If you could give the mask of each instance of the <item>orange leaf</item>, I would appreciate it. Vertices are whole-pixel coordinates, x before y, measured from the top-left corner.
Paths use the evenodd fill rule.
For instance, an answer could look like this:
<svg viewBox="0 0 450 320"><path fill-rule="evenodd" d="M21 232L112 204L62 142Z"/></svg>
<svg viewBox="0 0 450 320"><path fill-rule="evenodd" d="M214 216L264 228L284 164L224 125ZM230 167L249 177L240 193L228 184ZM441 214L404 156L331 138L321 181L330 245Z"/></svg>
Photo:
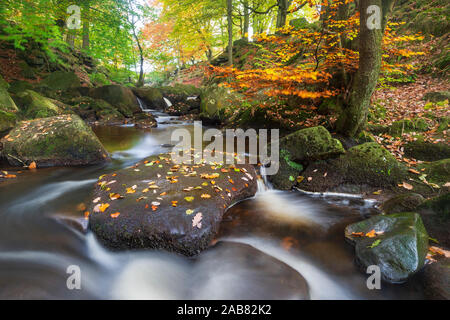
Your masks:
<svg viewBox="0 0 450 320"><path fill-rule="evenodd" d="M114 213L110 215L112 219L113 218L117 218L120 214L121 213L118 212Z"/></svg>
<svg viewBox="0 0 450 320"><path fill-rule="evenodd" d="M33 161L28 167L30 170L36 169L37 167L36 162Z"/></svg>

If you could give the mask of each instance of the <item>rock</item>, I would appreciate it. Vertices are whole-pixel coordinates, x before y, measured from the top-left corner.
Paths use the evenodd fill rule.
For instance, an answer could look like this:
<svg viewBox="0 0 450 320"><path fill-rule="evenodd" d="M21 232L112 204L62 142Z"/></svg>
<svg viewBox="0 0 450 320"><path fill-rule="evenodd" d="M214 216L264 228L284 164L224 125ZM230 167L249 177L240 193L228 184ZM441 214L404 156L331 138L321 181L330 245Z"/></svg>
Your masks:
<svg viewBox="0 0 450 320"><path fill-rule="evenodd" d="M27 90L17 94L18 99L18 103L27 119L45 118L62 114L63 112L58 106L49 99L40 95L36 92L31 90Z"/></svg>
<svg viewBox="0 0 450 320"><path fill-rule="evenodd" d="M162 110L164 110L167 106L166 101L165 103L164 98L161 90L157 88L150 87L146 87L144 88L140 88L134 89L134 93L141 99L143 100L149 109Z"/></svg>
<svg viewBox="0 0 450 320"><path fill-rule="evenodd" d="M424 272L422 278L423 279L425 296L429 299L438 300L450 300L450 258L444 258L425 267Z"/></svg>
<svg viewBox="0 0 450 320"><path fill-rule="evenodd" d="M74 88L80 87L80 80L77 75L73 72L55 71L46 77L41 83L41 85L46 86L53 90L60 90L65 91L69 89Z"/></svg>
<svg viewBox="0 0 450 320"><path fill-rule="evenodd" d="M429 126L427 122L422 118L416 118L418 119L406 120L402 120L393 122L389 128L389 132L390 134L395 136L400 135L403 133L414 132L424 132L429 130Z"/></svg>
<svg viewBox="0 0 450 320"><path fill-rule="evenodd" d="M338 170L345 172L345 180L348 182L358 184L367 184L376 187L390 186L395 185L403 180L407 174L406 167L399 163L391 153L376 143L374 142L368 142L349 149L346 154L339 159Z"/></svg>
<svg viewBox="0 0 450 320"><path fill-rule="evenodd" d="M389 214L405 212L412 212L425 201L424 197L422 195L415 193L404 193L406 194L401 194L393 197L387 201L383 203L381 208L385 213Z"/></svg>
<svg viewBox="0 0 450 320"><path fill-rule="evenodd" d="M331 134L322 126L315 127L299 130L281 139L280 140L280 150L287 150L290 154L291 160L298 162L310 162L310 161L327 159L335 157L345 153L345 151L340 141L332 138Z"/></svg>
<svg viewBox="0 0 450 320"><path fill-rule="evenodd" d="M425 94L423 99L427 101L434 102L439 102L447 100L450 100L450 92L448 91L442 91L438 92L429 92L426 94Z"/></svg>
<svg viewBox="0 0 450 320"><path fill-rule="evenodd" d="M157 127L157 122L155 118L152 114L148 113L141 113L143 114L136 115L133 121L135 125L135 127L142 129L148 129Z"/></svg>
<svg viewBox="0 0 450 320"><path fill-rule="evenodd" d="M450 158L450 145L443 143L432 143L424 141L418 140L416 141L408 142L404 147L405 156L409 158L425 161L436 161L448 158Z"/></svg>
<svg viewBox="0 0 450 320"><path fill-rule="evenodd" d="M238 171L227 167L228 172L223 172L217 167L213 170L210 165L183 165L177 168L169 155L152 156L132 167L118 171L115 175L110 174L102 176L95 190L90 207L89 227L105 245L117 249L144 248L164 249L184 254L189 256L194 255L207 248L217 232L224 213L228 207L237 202L253 196L257 191L256 174L254 167L250 165L237 165ZM110 204L105 212L94 212L99 204ZM120 194L124 199L110 200L110 194ZM218 174L219 178L212 176L201 178L203 174ZM193 222L198 221L201 216L201 225L194 226ZM116 219L110 216L117 212L121 213ZM201 198L202 193L210 196ZM177 200L176 207L171 204Z"/></svg>
<svg viewBox="0 0 450 320"><path fill-rule="evenodd" d="M8 112L1 110L0 111L0 137L2 137L4 133L8 132L9 131L15 126L17 119L16 114L14 113Z"/></svg>
<svg viewBox="0 0 450 320"><path fill-rule="evenodd" d="M303 300L310 299L309 288L307 282L301 274L283 262L254 248L250 245L230 242L219 242L210 250L206 251L199 256L195 263L192 276L192 283L196 283L192 299L229 299L246 300L250 299L265 300ZM214 288L221 288L215 291Z"/></svg>
<svg viewBox="0 0 450 320"><path fill-rule="evenodd" d="M277 174L268 177L270 182L278 189L287 190L292 188L297 182L297 177L303 169L303 164L316 160L332 158L344 153L346 153L340 141L332 138L330 133L323 127L319 126L300 130L285 137L280 140L280 168Z"/></svg>
<svg viewBox="0 0 450 320"><path fill-rule="evenodd" d="M29 79L35 79L36 77L36 73L34 69L28 65L25 61L21 61L19 64L19 66L21 69L21 74L24 78Z"/></svg>
<svg viewBox="0 0 450 320"><path fill-rule="evenodd" d="M8 91L13 94L17 94L24 91L29 90L33 90L33 85L28 82L24 81L15 81L11 83L9 88Z"/></svg>
<svg viewBox="0 0 450 320"><path fill-rule="evenodd" d="M89 165L103 163L109 160L108 154L98 139L89 127L77 115L65 115L59 116L20 122L8 135L1 140L3 147L3 155L12 166L19 166L28 165L34 161L38 167L63 166Z"/></svg>
<svg viewBox="0 0 450 320"><path fill-rule="evenodd" d="M412 275L418 271L424 266L428 248L428 235L419 214L415 213L398 213L390 215L379 215L357 223L349 225L345 230L345 235L348 240L355 244L356 261L365 273L368 266L375 265L379 266L381 271L382 279L392 283L400 283L404 282ZM367 233L373 230L380 234L372 238L364 236L355 236L354 233Z"/></svg>
<svg viewBox="0 0 450 320"><path fill-rule="evenodd" d="M426 177L427 181L435 184L442 185L450 181L450 158L444 159L439 161L435 161L430 163L418 165L420 169L424 169L423 174L427 175Z"/></svg>
<svg viewBox="0 0 450 320"><path fill-rule="evenodd" d="M224 113L226 109L234 105L239 105L243 102L241 98L238 94L232 93L226 88L215 86L211 86L202 91L201 98L201 103L200 110L202 119L213 121L220 121L224 120Z"/></svg>
<svg viewBox="0 0 450 320"><path fill-rule="evenodd" d="M425 226L431 237L438 240L440 244L450 248L450 193L448 192L440 196L427 200L422 204L421 204L417 210L421 215Z"/></svg>
<svg viewBox="0 0 450 320"><path fill-rule="evenodd" d="M5 81L1 75L0 73L0 89L2 88L8 90L10 85L9 84L7 81Z"/></svg>
<svg viewBox="0 0 450 320"><path fill-rule="evenodd" d="M118 85L108 85L102 87L96 88L91 90L90 94L92 98L101 99L109 103L116 108L121 113L126 117L132 118L133 114L142 112L137 101L136 97L130 89L126 87Z"/></svg>
<svg viewBox="0 0 450 320"><path fill-rule="evenodd" d="M72 106L72 110L83 119L92 122L96 121L100 121L106 123L123 122L125 118L123 114L121 113L114 107L106 101L85 96L77 97L70 100L67 102Z"/></svg>

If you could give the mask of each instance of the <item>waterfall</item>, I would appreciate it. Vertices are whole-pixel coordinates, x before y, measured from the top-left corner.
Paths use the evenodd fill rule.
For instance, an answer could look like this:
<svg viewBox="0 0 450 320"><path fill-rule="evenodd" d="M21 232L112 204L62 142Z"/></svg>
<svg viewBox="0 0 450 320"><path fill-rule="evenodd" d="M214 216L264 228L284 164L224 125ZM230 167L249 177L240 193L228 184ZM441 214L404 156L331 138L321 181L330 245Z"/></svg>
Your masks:
<svg viewBox="0 0 450 320"><path fill-rule="evenodd" d="M266 173L265 167L263 166L264 165L260 166L260 179L259 177L257 183L258 191L256 192L260 193L263 193L267 191L272 190L273 188L271 184L268 180Z"/></svg>
<svg viewBox="0 0 450 320"><path fill-rule="evenodd" d="M173 105L170 100L164 97L165 98L163 98L167 106L167 107L171 107Z"/></svg>
<svg viewBox="0 0 450 320"><path fill-rule="evenodd" d="M138 97L136 97L141 110L144 112L150 112L151 110L147 108L146 104Z"/></svg>

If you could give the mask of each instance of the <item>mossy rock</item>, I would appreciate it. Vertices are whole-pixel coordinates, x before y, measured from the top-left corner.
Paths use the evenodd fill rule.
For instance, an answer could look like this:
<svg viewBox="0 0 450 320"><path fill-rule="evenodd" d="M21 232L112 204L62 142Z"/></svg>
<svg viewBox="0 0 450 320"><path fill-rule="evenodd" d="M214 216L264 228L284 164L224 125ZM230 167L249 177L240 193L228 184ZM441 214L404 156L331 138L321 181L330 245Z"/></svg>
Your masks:
<svg viewBox="0 0 450 320"><path fill-rule="evenodd" d="M83 96L84 97L78 97L71 99L69 103L72 107L72 110L83 119L91 121L106 121L123 120L124 116L114 107L104 100Z"/></svg>
<svg viewBox="0 0 450 320"><path fill-rule="evenodd" d="M13 94L17 94L24 91L29 90L33 90L33 85L28 82L24 81L12 81L14 82L10 83L10 87L9 87L8 91Z"/></svg>
<svg viewBox="0 0 450 320"><path fill-rule="evenodd" d="M419 165L419 169L426 169L422 172L427 175L426 178L429 182L435 183L439 185L442 185L450 181L450 158Z"/></svg>
<svg viewBox="0 0 450 320"><path fill-rule="evenodd" d="M373 134L378 135L386 133L388 133L390 129L388 126L379 124L368 124L367 126L367 130Z"/></svg>
<svg viewBox="0 0 450 320"><path fill-rule="evenodd" d="M387 201L382 204L382 209L385 213L389 214L414 211L418 207L425 201L424 197L422 195L415 193L404 193L406 194L401 194L393 197Z"/></svg>
<svg viewBox="0 0 450 320"><path fill-rule="evenodd" d="M274 175L268 176L268 179L276 189L283 190L290 190L296 185L299 174L303 169L302 165L291 160L291 156L289 152L285 149L281 149L280 152L279 168L278 172Z"/></svg>
<svg viewBox="0 0 450 320"><path fill-rule="evenodd" d="M408 142L404 147L405 156L409 158L425 161L436 161L448 158L450 158L450 145L443 143L432 143L421 140L415 140L417 141Z"/></svg>
<svg viewBox="0 0 450 320"><path fill-rule="evenodd" d="M50 117L62 114L63 112L52 100L42 96L34 91L30 90L25 90L27 91L22 92L17 95L20 101L19 104L21 108L22 112L27 119L31 119L42 118Z"/></svg>
<svg viewBox="0 0 450 320"><path fill-rule="evenodd" d="M436 300L450 300L450 258L443 258L438 261L426 266L423 276L424 290L425 295L427 299Z"/></svg>
<svg viewBox="0 0 450 320"><path fill-rule="evenodd" d="M429 233L432 238L437 240L439 244L450 248L450 194L447 190L447 192L437 197L427 200L422 204L417 209L420 214Z"/></svg>
<svg viewBox="0 0 450 320"><path fill-rule="evenodd" d="M138 113L142 112L137 101L136 97L130 89L126 87L118 85L108 85L91 90L90 95L92 98L99 99L106 101L116 108L122 114L127 117L132 117L134 113Z"/></svg>
<svg viewBox="0 0 450 320"><path fill-rule="evenodd" d="M163 94L164 95L175 95L182 96L185 98L192 96L197 96L201 95L202 91L201 89L192 85L178 84L173 85L175 86L167 86L159 88L159 89Z"/></svg>
<svg viewBox="0 0 450 320"><path fill-rule="evenodd" d="M18 111L18 109L15 103L11 97L8 92L5 88L0 87L0 111L10 112L14 112Z"/></svg>
<svg viewBox="0 0 450 320"><path fill-rule="evenodd" d="M67 90L71 88L75 88L80 87L80 80L77 75L73 72L56 71L47 76L41 83L41 85L46 86L53 90Z"/></svg>
<svg viewBox="0 0 450 320"><path fill-rule="evenodd" d="M424 132L429 130L429 126L427 122L422 118L416 118L418 119L413 119L411 120L407 119L393 122L391 126L389 128L389 133L392 135L401 135L402 133L413 132Z"/></svg>
<svg viewBox="0 0 450 320"><path fill-rule="evenodd" d="M62 116L52 117L21 122L10 132L8 136L2 139L3 149L2 153L11 166L19 166L28 165L34 161L38 167L65 166L86 165L103 163L109 159L108 154L98 139L89 127L77 115L64 115Z"/></svg>
<svg viewBox="0 0 450 320"><path fill-rule="evenodd" d="M440 132L445 131L443 130L448 130L449 128L450 121L450 117L448 117L444 116L438 120L439 125L437 131Z"/></svg>
<svg viewBox="0 0 450 320"><path fill-rule="evenodd" d="M9 83L5 81L1 75L0 76L0 88L2 88L8 90L10 85L9 84Z"/></svg>
<svg viewBox="0 0 450 320"><path fill-rule="evenodd" d="M203 90L201 97L201 103L200 107L201 115L205 118L221 121L225 119L221 116L225 114L224 110L225 111L228 107L234 106L241 105L242 100L239 94L234 93L230 92L227 88L216 86L210 86Z"/></svg>
<svg viewBox="0 0 450 320"><path fill-rule="evenodd" d="M405 166L398 162L392 154L381 146L374 142L370 142L350 148L345 155L339 159L339 166L342 172L346 172L346 181L358 184L367 184L371 186L383 187L392 186L404 180L407 175L407 170Z"/></svg>
<svg viewBox="0 0 450 320"><path fill-rule="evenodd" d="M364 273L368 267L374 265L380 267L382 279L388 282L395 283L400 283L404 282L412 275L421 270L425 263L425 259L428 251L428 235L421 218L419 214L415 213L395 213L397 214L375 216L371 218L348 226L345 230L345 235L348 240L355 245L355 251L357 263L361 266ZM366 234L373 230L379 234L375 238L356 236L355 234L362 233Z"/></svg>
<svg viewBox="0 0 450 320"><path fill-rule="evenodd" d="M437 92L429 92L426 94L425 94L423 99L427 101L434 102L439 102L447 100L450 100L450 92L448 91L441 91Z"/></svg>
<svg viewBox="0 0 450 320"><path fill-rule="evenodd" d="M35 70L31 67L24 61L23 60L20 64L19 62L19 66L21 69L21 74L24 78L29 79L34 79L36 78L36 74Z"/></svg>
<svg viewBox="0 0 450 320"><path fill-rule="evenodd" d="M345 153L345 151L340 141L336 139L332 138L331 134L323 126L318 126L316 127L308 128L297 131L280 139L280 148L289 151L292 161L299 162L320 160L335 157Z"/></svg>
<svg viewBox="0 0 450 320"><path fill-rule="evenodd" d="M146 105L147 108L150 109L162 110L166 108L166 102L164 101L164 97L162 91L158 88L149 87L134 89L134 92L139 98L143 100Z"/></svg>
<svg viewBox="0 0 450 320"><path fill-rule="evenodd" d="M15 126L17 118L15 113L8 112L1 110L0 111L0 137L5 133L12 129Z"/></svg>

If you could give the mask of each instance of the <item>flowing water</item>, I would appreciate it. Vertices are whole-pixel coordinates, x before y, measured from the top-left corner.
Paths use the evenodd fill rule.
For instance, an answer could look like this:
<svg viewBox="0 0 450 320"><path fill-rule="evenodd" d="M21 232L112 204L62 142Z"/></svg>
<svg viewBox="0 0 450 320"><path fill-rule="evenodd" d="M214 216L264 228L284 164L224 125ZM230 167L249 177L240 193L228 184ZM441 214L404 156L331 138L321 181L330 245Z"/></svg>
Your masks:
<svg viewBox="0 0 450 320"><path fill-rule="evenodd" d="M95 181L102 174L128 166L148 156L168 151L172 130L182 127L193 131L192 125L167 115L151 111L158 116L159 127L145 131L129 127L95 127L94 131L112 155L113 161L108 165L78 168L54 168L23 172L15 179L0 183L0 299L80 299L85 298L110 299L294 299L298 297L294 284L300 273L308 283L311 299L417 299L423 297L419 281L413 280L403 285L390 285L382 283L382 290L368 290L366 284L367 275L360 272L354 262L353 248L344 241L343 230L346 225L376 213L373 203L341 195L312 195L272 190L267 182L259 181L259 190L255 197L233 206L225 215L215 246L195 258L188 258L166 252L146 250L123 252L112 252L102 247L92 233L82 234L77 226L85 222L77 206L88 201ZM67 268L73 265L79 266L81 273L81 290L68 290L66 283L68 277Z"/></svg>

